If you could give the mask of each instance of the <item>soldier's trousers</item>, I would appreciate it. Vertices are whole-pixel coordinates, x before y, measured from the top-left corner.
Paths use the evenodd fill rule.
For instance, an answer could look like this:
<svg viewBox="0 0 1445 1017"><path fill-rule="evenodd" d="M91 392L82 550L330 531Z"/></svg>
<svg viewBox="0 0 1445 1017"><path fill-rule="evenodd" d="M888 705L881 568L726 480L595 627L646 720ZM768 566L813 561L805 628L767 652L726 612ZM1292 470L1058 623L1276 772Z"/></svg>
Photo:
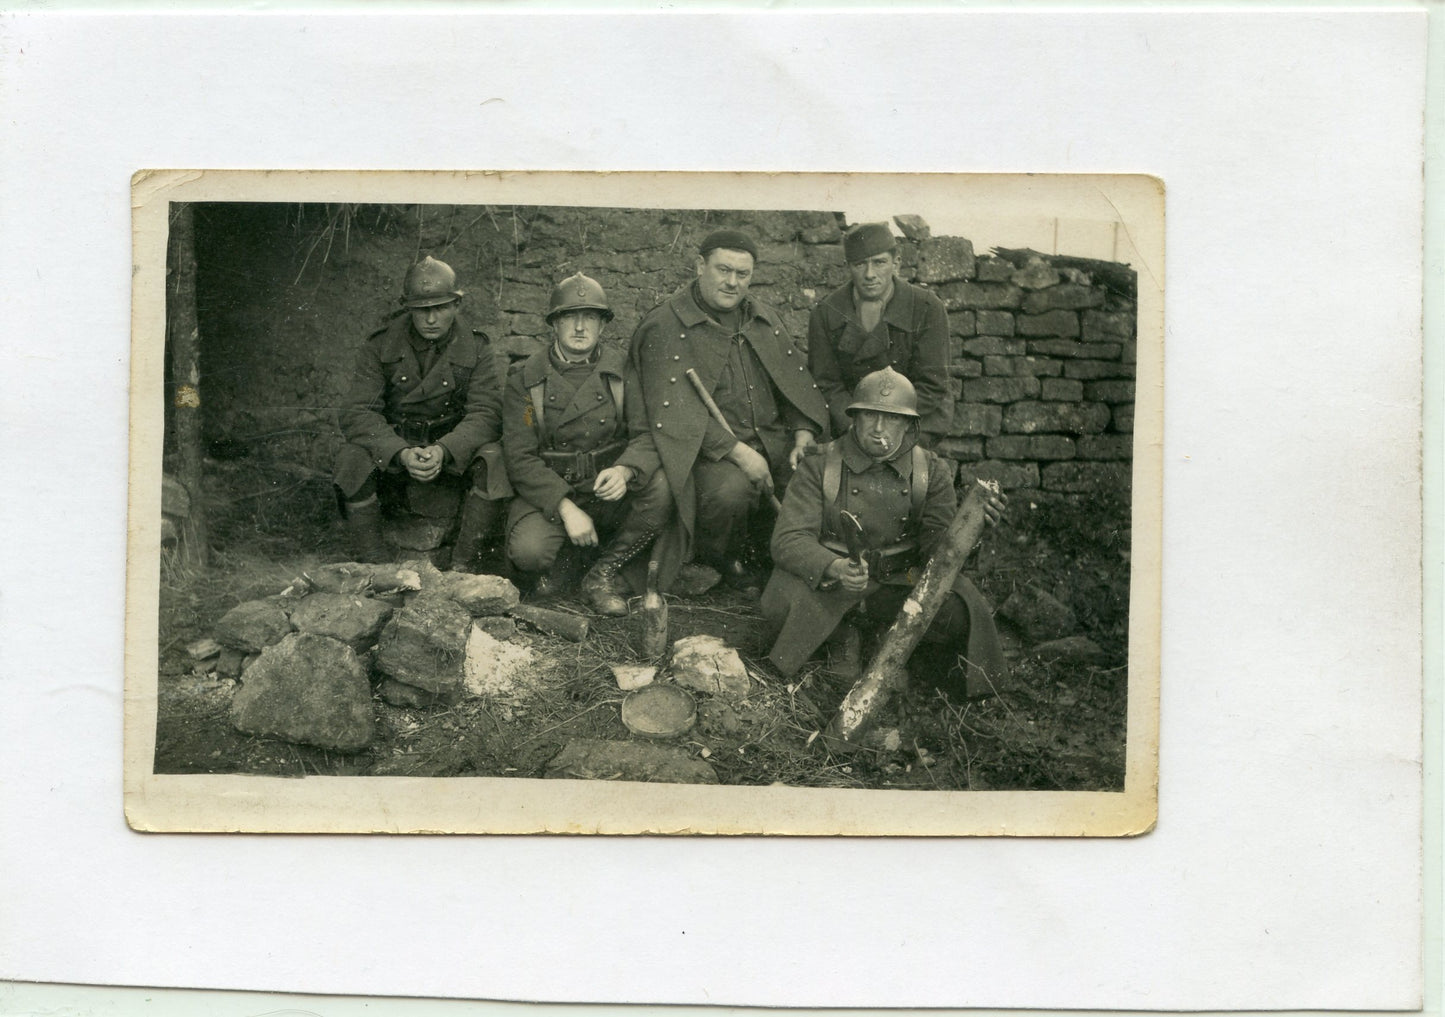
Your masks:
<svg viewBox="0 0 1445 1017"><path fill-rule="evenodd" d="M663 470L657 469L647 484L616 502L606 502L589 495L573 495L573 501L592 518L604 552L613 544L654 536L662 530L672 509L671 493ZM525 572L545 572L551 568L568 537L561 521L551 522L536 507L526 503L519 497L514 501L508 524L507 553L514 566Z"/></svg>
<svg viewBox="0 0 1445 1017"><path fill-rule="evenodd" d="M759 549L765 555L775 517L765 496L755 490L738 467L726 460L712 462L699 458L694 465L692 476L696 492L694 556L697 560L716 565ZM771 463L775 494L781 499L791 472L784 460Z"/></svg>

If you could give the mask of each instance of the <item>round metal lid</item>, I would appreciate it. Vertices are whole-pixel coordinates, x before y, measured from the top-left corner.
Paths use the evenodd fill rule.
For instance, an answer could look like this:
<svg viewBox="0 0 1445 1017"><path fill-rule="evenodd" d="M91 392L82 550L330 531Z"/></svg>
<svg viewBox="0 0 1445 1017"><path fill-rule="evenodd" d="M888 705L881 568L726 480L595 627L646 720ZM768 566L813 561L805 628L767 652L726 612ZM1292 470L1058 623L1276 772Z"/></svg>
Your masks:
<svg viewBox="0 0 1445 1017"><path fill-rule="evenodd" d="M696 721L696 705L692 695L675 685L649 685L629 693L622 702L621 718L625 726L635 734L653 738L666 738L681 735L691 730Z"/></svg>

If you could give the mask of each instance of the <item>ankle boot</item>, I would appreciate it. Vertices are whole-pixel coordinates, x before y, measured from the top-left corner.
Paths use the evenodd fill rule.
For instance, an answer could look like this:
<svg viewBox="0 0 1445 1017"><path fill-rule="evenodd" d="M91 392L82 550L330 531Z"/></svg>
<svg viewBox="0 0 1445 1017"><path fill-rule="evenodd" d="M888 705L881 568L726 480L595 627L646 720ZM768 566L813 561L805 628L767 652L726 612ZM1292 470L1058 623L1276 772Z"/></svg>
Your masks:
<svg viewBox="0 0 1445 1017"><path fill-rule="evenodd" d="M622 568L639 555L647 550L657 535L654 530L633 525L630 519L605 547L601 555L582 579L580 591L596 613L607 616L623 616L628 613L626 584L621 575Z"/></svg>
<svg viewBox="0 0 1445 1017"><path fill-rule="evenodd" d="M379 500L374 497L361 503L346 503L346 526L352 553L358 562L379 563L388 561L390 557L386 549L382 533L382 518Z"/></svg>
<svg viewBox="0 0 1445 1017"><path fill-rule="evenodd" d="M463 503L457 537L453 547L451 569L458 572L475 573L479 566L478 561L501 514L503 501L484 498L475 491L469 491Z"/></svg>

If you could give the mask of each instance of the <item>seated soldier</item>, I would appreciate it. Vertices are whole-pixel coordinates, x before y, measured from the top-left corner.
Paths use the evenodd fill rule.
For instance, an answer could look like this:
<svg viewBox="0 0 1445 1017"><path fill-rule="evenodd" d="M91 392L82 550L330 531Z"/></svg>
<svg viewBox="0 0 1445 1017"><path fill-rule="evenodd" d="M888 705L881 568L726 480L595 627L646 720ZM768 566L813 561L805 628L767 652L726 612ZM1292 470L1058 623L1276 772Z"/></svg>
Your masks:
<svg viewBox="0 0 1445 1017"><path fill-rule="evenodd" d="M768 658L789 677L826 641L832 671L853 682L859 677L859 628L877 633L890 626L955 512L955 495L949 475L937 456L918 445L916 399L912 383L889 367L862 378L848 407L851 429L814 456L803 459L787 491L771 543L775 569L761 598L762 613L777 634ZM963 679L969 695L985 694L1003 671L1004 661L990 606L971 581L960 575L918 647L944 649L951 680ZM861 560L854 564L842 528L844 511L861 522ZM998 522L1006 499L990 491L984 506L990 525Z"/></svg>
<svg viewBox="0 0 1445 1017"><path fill-rule="evenodd" d="M509 373L504 401L503 447L508 471L517 494L508 513L507 552L520 571L544 574L539 584L543 592L554 592L556 583L547 577L566 541L579 549L602 548L583 580L581 590L593 609L602 615L626 615L628 589L620 574L622 567L645 552L664 526L671 511L671 494L649 435L640 423L632 440L628 441L627 411L641 419L641 394L624 391L625 350L598 347L603 325L614 317L602 286L580 272L560 282L553 290L547 321L554 333L550 348L536 352Z"/></svg>
<svg viewBox="0 0 1445 1017"><path fill-rule="evenodd" d="M695 278L643 317L632 338L630 368L644 398L646 415L640 424L650 432L675 498L685 557L718 569L726 581L741 588L750 587L773 520L766 498L783 489L797 462L827 427L827 407L777 309L747 296L758 250L752 238L738 230L718 229L705 236L694 262Z"/></svg>
<svg viewBox="0 0 1445 1017"><path fill-rule="evenodd" d="M444 502L453 513L464 482L467 490L452 554L453 568L470 572L510 493L498 442L501 420L500 382L489 346L466 327L458 314L463 296L450 266L429 256L408 269L400 302L407 311L371 334L357 356L351 385L337 417L347 442L339 451L334 471L357 561L384 561L387 557L381 529L382 505Z"/></svg>

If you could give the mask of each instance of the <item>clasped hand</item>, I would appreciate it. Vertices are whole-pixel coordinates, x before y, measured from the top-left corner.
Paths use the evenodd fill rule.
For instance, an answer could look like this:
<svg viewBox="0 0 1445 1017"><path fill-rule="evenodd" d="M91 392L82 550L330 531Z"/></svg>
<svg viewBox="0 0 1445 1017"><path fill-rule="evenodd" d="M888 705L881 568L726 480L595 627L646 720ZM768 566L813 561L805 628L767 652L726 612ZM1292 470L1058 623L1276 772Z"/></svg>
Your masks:
<svg viewBox="0 0 1445 1017"><path fill-rule="evenodd" d="M423 447L412 447L401 450L398 454L399 462L413 479L423 483L432 481L440 472L444 464L445 452L441 445L430 445Z"/></svg>

